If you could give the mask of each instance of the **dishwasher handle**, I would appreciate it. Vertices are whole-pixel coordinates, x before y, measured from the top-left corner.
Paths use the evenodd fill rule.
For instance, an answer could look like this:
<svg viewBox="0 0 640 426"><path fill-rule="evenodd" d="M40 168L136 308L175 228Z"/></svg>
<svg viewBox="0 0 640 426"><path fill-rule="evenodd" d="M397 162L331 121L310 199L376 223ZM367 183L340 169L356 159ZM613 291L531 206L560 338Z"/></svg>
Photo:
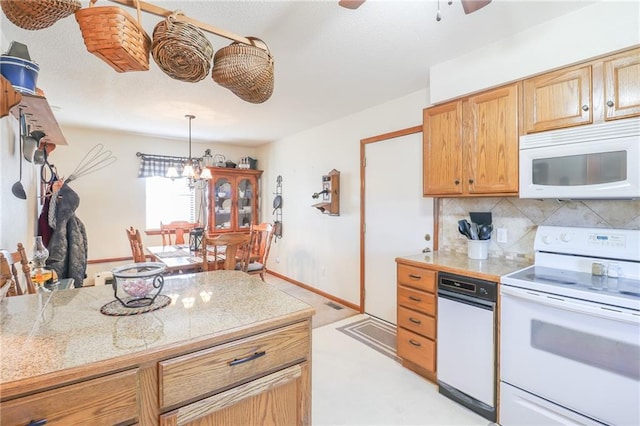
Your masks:
<svg viewBox="0 0 640 426"><path fill-rule="evenodd" d="M452 301L469 305L475 307L491 311L495 310L495 302L493 302L470 296L453 292L446 290L442 289L438 289L438 298L442 298L447 299Z"/></svg>

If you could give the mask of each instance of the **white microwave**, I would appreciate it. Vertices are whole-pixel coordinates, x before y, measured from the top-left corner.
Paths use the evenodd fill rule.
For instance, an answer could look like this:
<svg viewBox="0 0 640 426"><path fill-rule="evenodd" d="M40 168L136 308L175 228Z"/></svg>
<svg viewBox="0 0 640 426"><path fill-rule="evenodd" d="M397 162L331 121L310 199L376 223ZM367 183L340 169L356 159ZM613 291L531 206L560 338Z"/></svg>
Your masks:
<svg viewBox="0 0 640 426"><path fill-rule="evenodd" d="M631 199L640 198L640 117L621 120L520 136L519 175L519 198L594 199Z"/></svg>

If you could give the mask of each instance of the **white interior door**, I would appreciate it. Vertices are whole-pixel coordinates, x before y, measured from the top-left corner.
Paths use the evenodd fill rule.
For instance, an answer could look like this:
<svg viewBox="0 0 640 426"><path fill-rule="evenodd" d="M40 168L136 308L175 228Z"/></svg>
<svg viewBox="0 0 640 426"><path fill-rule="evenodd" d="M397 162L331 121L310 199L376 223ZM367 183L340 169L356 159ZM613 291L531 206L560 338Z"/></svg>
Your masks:
<svg viewBox="0 0 640 426"><path fill-rule="evenodd" d="M422 197L422 133L416 133L365 145L366 166L365 175L364 218L365 222L364 251L364 282L365 292L364 309L366 313L396 325L396 269L395 258L399 256L418 254L426 247L432 248L432 239L428 243L424 238L425 234L433 235L433 199Z"/></svg>

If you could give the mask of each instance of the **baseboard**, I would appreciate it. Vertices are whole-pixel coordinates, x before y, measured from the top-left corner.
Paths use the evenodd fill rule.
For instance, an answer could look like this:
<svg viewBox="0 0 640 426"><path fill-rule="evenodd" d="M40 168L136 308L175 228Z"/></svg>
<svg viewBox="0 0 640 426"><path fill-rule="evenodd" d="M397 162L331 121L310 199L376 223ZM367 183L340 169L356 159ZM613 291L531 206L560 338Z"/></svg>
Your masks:
<svg viewBox="0 0 640 426"><path fill-rule="evenodd" d="M356 311L360 313L364 313L363 309L357 305L324 292L305 284L275 272L268 270L267 273L295 285L338 303Z"/></svg>

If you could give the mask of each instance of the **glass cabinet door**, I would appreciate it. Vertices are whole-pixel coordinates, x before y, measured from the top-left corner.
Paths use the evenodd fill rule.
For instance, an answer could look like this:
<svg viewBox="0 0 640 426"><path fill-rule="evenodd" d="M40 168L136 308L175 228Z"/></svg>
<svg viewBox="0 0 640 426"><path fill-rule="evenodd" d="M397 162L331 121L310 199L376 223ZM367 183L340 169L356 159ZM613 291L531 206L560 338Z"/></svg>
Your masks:
<svg viewBox="0 0 640 426"><path fill-rule="evenodd" d="M232 199L231 184L228 178L219 178L215 180L214 193L210 198L214 200L215 203L213 223L216 230L231 229Z"/></svg>
<svg viewBox="0 0 640 426"><path fill-rule="evenodd" d="M253 201L254 189L252 181L249 179L244 178L239 180L237 189L238 193L237 195L238 203L238 218L237 222L240 229L249 228L253 222L254 208Z"/></svg>

